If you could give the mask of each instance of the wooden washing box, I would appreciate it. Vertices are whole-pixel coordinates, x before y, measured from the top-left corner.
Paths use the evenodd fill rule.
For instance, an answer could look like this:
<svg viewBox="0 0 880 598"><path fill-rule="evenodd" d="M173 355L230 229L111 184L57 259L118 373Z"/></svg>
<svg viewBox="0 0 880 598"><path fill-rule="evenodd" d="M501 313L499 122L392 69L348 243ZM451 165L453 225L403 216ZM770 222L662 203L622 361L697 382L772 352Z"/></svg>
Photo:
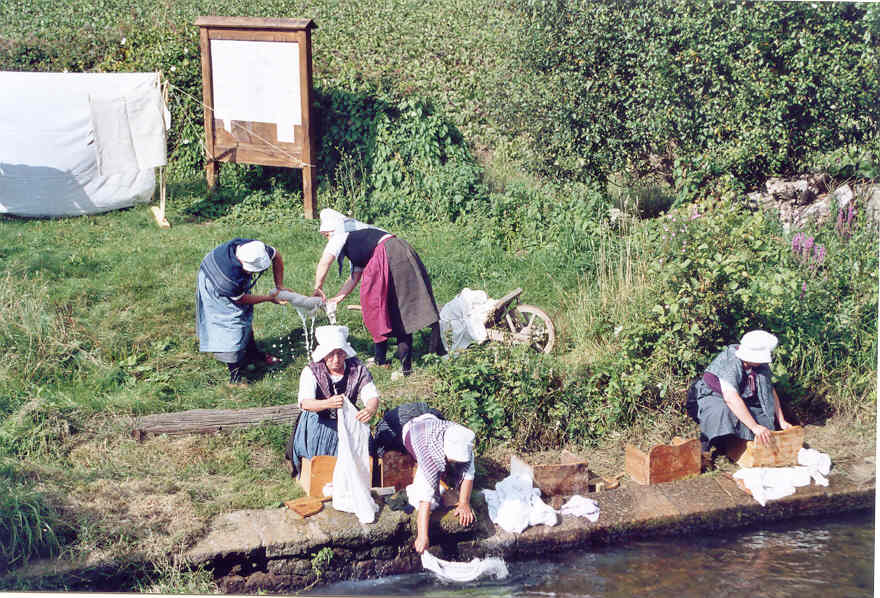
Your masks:
<svg viewBox="0 0 880 598"><path fill-rule="evenodd" d="M678 480L701 474L701 454L700 441L696 439L684 439L675 437L670 445L657 445L651 448L647 453L630 444L626 445L625 460L625 470L635 482L644 485L649 485Z"/></svg>
<svg viewBox="0 0 880 598"><path fill-rule="evenodd" d="M323 455L310 458L302 458L298 482L303 489L306 496L323 498L323 489L325 485L333 482L333 475L337 458L334 456L327 456ZM371 475L374 469L372 457L370 460L370 469Z"/></svg>
<svg viewBox="0 0 880 598"><path fill-rule="evenodd" d="M380 487L392 487L397 491L403 490L407 486L413 482L414 477L417 466L416 461L407 453L403 453L392 450L386 450L382 458L378 459L379 478L378 483Z"/></svg>
<svg viewBox="0 0 880 598"><path fill-rule="evenodd" d="M560 463L532 465L534 485L540 489L543 495L548 497L559 496L565 496L588 493L596 489L597 482L593 480L586 461L568 451L563 451L560 456Z"/></svg>
<svg viewBox="0 0 880 598"><path fill-rule="evenodd" d="M786 430L772 432L774 439L774 446L759 446L753 441L747 441L737 438L727 442L726 453L730 459L742 467L779 467L796 465L798 452L803 447L805 436L805 429L800 426L794 426Z"/></svg>

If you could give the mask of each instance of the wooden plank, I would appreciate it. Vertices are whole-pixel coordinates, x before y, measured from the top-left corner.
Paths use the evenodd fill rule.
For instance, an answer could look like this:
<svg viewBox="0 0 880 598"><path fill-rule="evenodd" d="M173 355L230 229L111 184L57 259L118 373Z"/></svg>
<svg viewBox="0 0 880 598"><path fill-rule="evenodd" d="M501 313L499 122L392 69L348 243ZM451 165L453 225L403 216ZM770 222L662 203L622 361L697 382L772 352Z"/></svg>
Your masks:
<svg viewBox="0 0 880 598"><path fill-rule="evenodd" d="M214 144L215 136L213 107L214 109L212 67L210 51L210 43L207 29L200 27L200 44L203 90L203 115L205 126L205 141L206 159L205 166L207 187L210 192L214 189L219 178L219 165L215 159L215 149Z"/></svg>
<svg viewBox="0 0 880 598"><path fill-rule="evenodd" d="M504 313L507 304L522 293L522 288L516 288L501 298L496 300L492 310L487 315L485 321L486 326L488 327L495 323L499 318L500 314Z"/></svg>
<svg viewBox="0 0 880 598"><path fill-rule="evenodd" d="M794 426L786 430L772 432L775 444L771 446L761 446L752 441L747 441L740 439L734 439L728 442L726 452L730 459L742 467L776 467L796 465L798 452L803 446L805 435L804 427Z"/></svg>
<svg viewBox="0 0 880 598"><path fill-rule="evenodd" d="M309 27L300 33L302 39L299 46L300 56L300 89L302 124L302 137L294 137L304 139L301 153L302 165L304 212L305 219L314 219L316 215L316 209L313 185L313 176L314 172L313 159L315 154L312 147L313 137L311 133L311 112L313 81L312 64L311 31Z"/></svg>
<svg viewBox="0 0 880 598"><path fill-rule="evenodd" d="M277 406L228 410L198 409L180 412L156 414L137 418L132 434L136 439L141 440L147 435L168 434L213 433L229 428L245 427L267 423L294 423L300 415L300 407L296 404Z"/></svg>
<svg viewBox="0 0 880 598"><path fill-rule="evenodd" d="M317 27L312 19L302 18L269 18L226 16L198 16L195 21L195 25L202 27L249 29L307 30Z"/></svg>

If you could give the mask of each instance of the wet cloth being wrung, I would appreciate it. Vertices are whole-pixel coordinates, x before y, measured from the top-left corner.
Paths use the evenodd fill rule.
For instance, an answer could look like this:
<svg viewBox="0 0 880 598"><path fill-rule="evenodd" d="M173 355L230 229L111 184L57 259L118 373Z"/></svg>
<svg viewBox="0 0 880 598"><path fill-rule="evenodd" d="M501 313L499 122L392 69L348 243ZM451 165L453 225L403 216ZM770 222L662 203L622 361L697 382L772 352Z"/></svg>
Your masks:
<svg viewBox="0 0 880 598"><path fill-rule="evenodd" d="M509 573L505 561L497 557L491 557L484 559L475 558L468 562L457 562L445 561L437 558L426 551L421 554L421 560L423 567L436 575L441 581L463 583L473 581L479 578L493 576L497 579L505 579Z"/></svg>

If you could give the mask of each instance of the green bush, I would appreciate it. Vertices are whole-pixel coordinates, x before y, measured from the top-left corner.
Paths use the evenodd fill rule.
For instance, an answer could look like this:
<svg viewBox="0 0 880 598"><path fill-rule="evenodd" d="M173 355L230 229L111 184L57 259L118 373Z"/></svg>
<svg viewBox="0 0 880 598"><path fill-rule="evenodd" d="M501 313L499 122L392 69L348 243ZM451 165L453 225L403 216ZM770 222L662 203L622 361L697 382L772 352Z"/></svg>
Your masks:
<svg viewBox="0 0 880 598"><path fill-rule="evenodd" d="M734 3L702 0L598 3L581 0L517 1L524 18L518 50L520 68L525 74L501 87L496 117L513 133L525 131L541 152L536 154L543 172L576 179L632 169L650 169L650 156L676 161L676 187L686 187L724 172L753 185L768 173L787 173L805 167L809 154L851 145L874 145L880 119L880 73L877 46L880 17L878 7L851 3ZM694 189L686 189L687 198L695 198Z"/></svg>

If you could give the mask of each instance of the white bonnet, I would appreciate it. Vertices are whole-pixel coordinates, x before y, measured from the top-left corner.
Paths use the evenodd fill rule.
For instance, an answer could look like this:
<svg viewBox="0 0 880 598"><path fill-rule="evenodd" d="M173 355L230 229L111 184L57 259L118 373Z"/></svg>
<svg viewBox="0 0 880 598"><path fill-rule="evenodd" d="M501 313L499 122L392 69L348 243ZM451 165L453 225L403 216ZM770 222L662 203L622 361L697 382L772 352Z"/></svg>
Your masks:
<svg viewBox="0 0 880 598"><path fill-rule="evenodd" d="M739 360L756 363L765 363L769 364L771 361L771 353L779 343L777 337L770 333L762 330L755 330L746 333L742 338L738 347L735 353Z"/></svg>

